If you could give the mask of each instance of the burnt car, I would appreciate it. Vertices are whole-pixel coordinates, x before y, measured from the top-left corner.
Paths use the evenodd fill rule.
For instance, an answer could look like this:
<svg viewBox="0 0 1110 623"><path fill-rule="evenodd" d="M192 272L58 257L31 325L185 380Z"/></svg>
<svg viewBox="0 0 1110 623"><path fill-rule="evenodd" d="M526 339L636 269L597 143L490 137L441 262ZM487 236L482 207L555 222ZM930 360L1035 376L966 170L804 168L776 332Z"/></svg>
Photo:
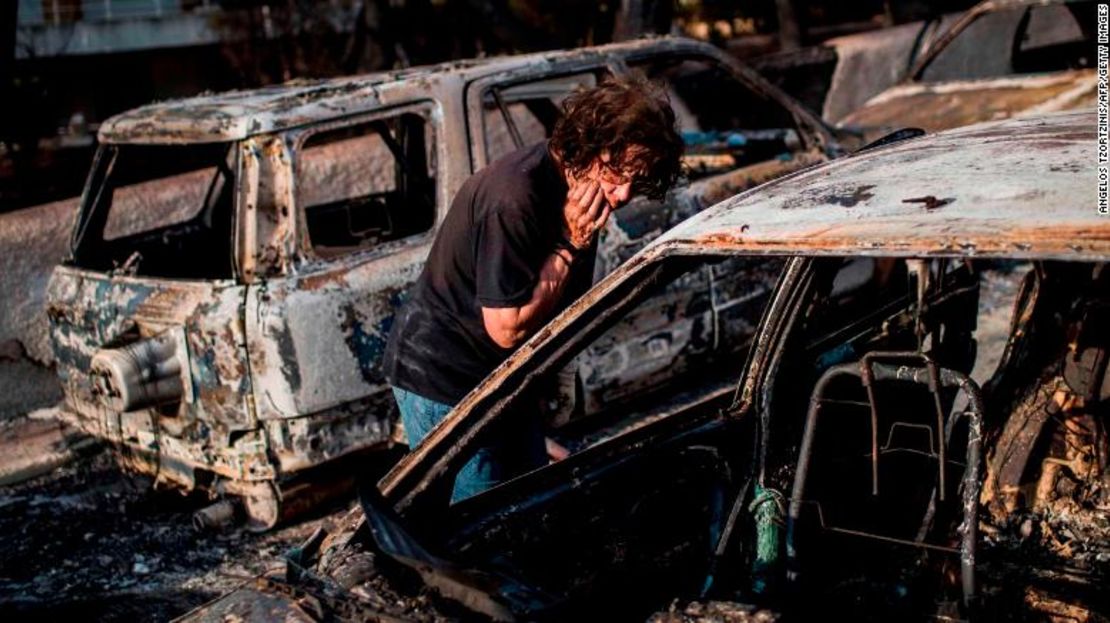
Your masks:
<svg viewBox="0 0 1110 623"><path fill-rule="evenodd" d="M838 154L841 149L821 121L751 71L709 45L688 40L664 38L571 51L465 61L326 81L304 82L153 104L112 117L99 128L100 143L74 227L70 254L51 276L46 304L57 368L66 394L61 417L118 446L127 465L173 484L243 499L251 524L266 527L324 494L304 483L322 478L339 488L348 469L339 460L389 443L394 437L393 404L379 366L394 314L417 276L454 193L469 175L506 152L549 136L565 95L614 75L641 72L667 89L690 146L685 158L690 178L662 203L637 198L612 218L600 244L597 277L603 276L673 224L737 191ZM667 375L659 349L627 367L616 343L582 360L584 374L568 377L566 393L583 395L590 412L626 398L646 373L656 382ZM732 337L653 318L633 324L658 336L666 348L722 349ZM678 287L657 298L659 308L683 304L685 291ZM230 517L230 507L222 501L211 516Z"/></svg>
<svg viewBox="0 0 1110 623"><path fill-rule="evenodd" d="M934 131L1018 115L1093 108L1096 95L1096 2L1084 0L986 0L970 9L930 43L900 83L872 97L863 106L836 122L839 127L862 130L867 138L908 126Z"/></svg>
<svg viewBox="0 0 1110 623"><path fill-rule="evenodd" d="M1105 580L1110 569L1110 472L1106 431L1110 420L1109 333L1103 324L1110 301L1110 222L1094 204L1095 114L1068 113L971 126L868 150L793 174L724 201L667 232L611 274L529 340L465 399L375 486L365 487L347 530L299 548L283 574L268 576L192 613L188 620L219 620L229 614L291 612L312 603L312 618L482 616L498 620L642 620L677 599L741 601L799 617L881 620L952 618L1010 619L1106 612ZM576 419L548 432L573 453L466 500L450 503L454 474L490 433L520 417L542 417L543 388L584 353L613 341L643 309L709 326L710 337L736 324L758 324L749 342L726 353L672 351L672 366L688 369L695 357L707 362L695 383L644 388L637 402ZM1023 274L997 348L979 348L980 289L985 269ZM412 580L448 601L437 615L395 597ZM683 304L658 310L653 297L679 282L692 294ZM702 620L697 613L752 610L704 606L672 609L658 620ZM647 335L627 348L628 359L665 346Z"/></svg>

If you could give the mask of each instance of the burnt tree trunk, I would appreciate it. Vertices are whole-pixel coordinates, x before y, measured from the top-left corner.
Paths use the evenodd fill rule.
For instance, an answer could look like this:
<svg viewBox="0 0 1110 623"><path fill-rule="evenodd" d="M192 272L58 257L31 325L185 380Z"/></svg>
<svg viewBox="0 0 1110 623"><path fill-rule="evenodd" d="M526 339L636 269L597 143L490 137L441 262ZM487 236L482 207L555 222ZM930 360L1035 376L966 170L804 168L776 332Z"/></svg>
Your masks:
<svg viewBox="0 0 1110 623"><path fill-rule="evenodd" d="M794 8L793 4L793 0L776 0L776 4L779 27L780 50L795 50L801 47L801 33Z"/></svg>
<svg viewBox="0 0 1110 623"><path fill-rule="evenodd" d="M882 21L883 27L888 28L893 27L895 24L894 12L891 0L883 0L883 6Z"/></svg>
<svg viewBox="0 0 1110 623"><path fill-rule="evenodd" d="M640 37L644 32L644 0L621 0L615 22L613 40L618 41L630 40Z"/></svg>
<svg viewBox="0 0 1110 623"><path fill-rule="evenodd" d="M19 3L14 1L0 2L0 101L13 103L15 72L15 56L17 17ZM0 122L0 141L7 142L14 142L13 137L17 116L10 111L7 118Z"/></svg>
<svg viewBox="0 0 1110 623"><path fill-rule="evenodd" d="M18 2L11 1L0 3L0 92L6 95L14 75L14 70L18 6Z"/></svg>
<svg viewBox="0 0 1110 623"><path fill-rule="evenodd" d="M614 17L613 41L632 40L648 34L665 34L670 31L674 16L674 3L668 0L621 0L620 4Z"/></svg>

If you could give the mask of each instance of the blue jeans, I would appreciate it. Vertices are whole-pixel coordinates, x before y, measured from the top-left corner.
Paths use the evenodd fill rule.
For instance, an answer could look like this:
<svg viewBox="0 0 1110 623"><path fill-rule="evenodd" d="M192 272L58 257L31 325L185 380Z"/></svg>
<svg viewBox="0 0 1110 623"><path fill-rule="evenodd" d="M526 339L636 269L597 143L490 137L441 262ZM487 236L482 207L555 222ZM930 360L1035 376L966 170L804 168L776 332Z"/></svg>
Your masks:
<svg viewBox="0 0 1110 623"><path fill-rule="evenodd" d="M498 430L497 441L477 450L472 458L461 468L456 476L451 499L452 503L471 497L502 482L546 463L546 454L543 437L536 418L525 418L518 422L514 421ZM437 402L398 387L392 387L393 393L399 408L410 449L414 447L452 410L453 406Z"/></svg>

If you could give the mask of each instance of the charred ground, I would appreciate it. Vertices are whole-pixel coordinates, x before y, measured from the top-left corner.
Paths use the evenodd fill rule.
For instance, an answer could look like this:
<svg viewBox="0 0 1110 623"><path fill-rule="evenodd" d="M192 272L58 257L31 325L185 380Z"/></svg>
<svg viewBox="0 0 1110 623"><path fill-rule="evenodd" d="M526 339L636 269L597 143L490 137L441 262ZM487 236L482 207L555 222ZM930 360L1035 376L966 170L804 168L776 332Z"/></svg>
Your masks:
<svg viewBox="0 0 1110 623"><path fill-rule="evenodd" d="M170 619L229 590L265 571L285 550L299 543L342 508L330 507L311 519L261 535L242 530L219 534L200 534L191 525L191 513L205 502L176 492L152 489L147 481L133 479L122 474L113 456L105 451L47 476L0 490L0 533L7 535L0 546L0 609L24 620L64 620L68 619L122 621Z"/></svg>

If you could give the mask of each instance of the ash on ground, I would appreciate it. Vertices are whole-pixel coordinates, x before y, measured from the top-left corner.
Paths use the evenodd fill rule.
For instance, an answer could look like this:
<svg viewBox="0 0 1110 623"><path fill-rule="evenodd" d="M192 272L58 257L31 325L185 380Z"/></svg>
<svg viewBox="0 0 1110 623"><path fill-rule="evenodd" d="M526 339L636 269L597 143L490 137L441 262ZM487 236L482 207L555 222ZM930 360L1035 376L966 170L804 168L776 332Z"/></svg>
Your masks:
<svg viewBox="0 0 1110 623"><path fill-rule="evenodd" d="M242 530L219 534L199 534L191 524L191 513L206 502L176 492L152 489L148 483L123 475L109 452L104 452L47 476L15 486L0 488L0 553L0 609L23 620L46 620L163 621L181 614L240 585L271 568L285 551L301 542L333 514L345 512L345 508L329 508L320 516L261 535Z"/></svg>

